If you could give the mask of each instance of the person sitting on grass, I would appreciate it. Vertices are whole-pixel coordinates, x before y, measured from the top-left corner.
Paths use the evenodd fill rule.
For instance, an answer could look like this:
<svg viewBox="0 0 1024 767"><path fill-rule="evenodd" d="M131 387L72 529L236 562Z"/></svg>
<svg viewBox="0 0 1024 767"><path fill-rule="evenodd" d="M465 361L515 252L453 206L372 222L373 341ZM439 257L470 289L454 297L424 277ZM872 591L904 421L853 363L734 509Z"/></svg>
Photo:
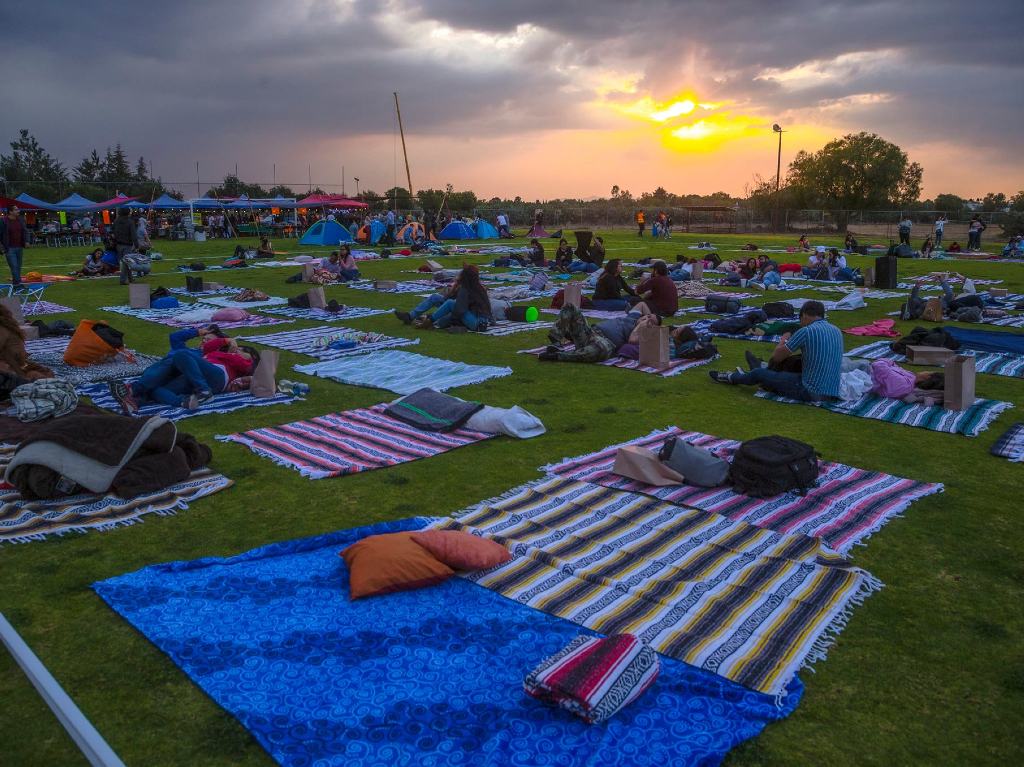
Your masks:
<svg viewBox="0 0 1024 767"><path fill-rule="evenodd" d="M256 258L273 258L275 255L272 244L271 244L267 236L262 236L256 252Z"/></svg>
<svg viewBox="0 0 1024 767"><path fill-rule="evenodd" d="M818 246L816 250L808 257L808 261L806 266L802 268L802 272L803 276L809 279L820 280L825 280L829 279L826 249L822 246Z"/></svg>
<svg viewBox="0 0 1024 767"><path fill-rule="evenodd" d="M679 305L678 293L675 284L669 276L666 264L662 261L657 261L652 266L652 275L638 286L637 291L643 298L650 310L662 317L671 317L678 311Z"/></svg>
<svg viewBox="0 0 1024 767"><path fill-rule="evenodd" d="M563 273L568 271L573 259L574 251L564 238L559 241L559 245L555 253L553 266L555 271Z"/></svg>
<svg viewBox="0 0 1024 767"><path fill-rule="evenodd" d="M762 289L767 289L772 286L776 287L782 284L783 280L781 274L778 270L778 264L766 255L762 255L757 258L757 272L751 280L749 284Z"/></svg>
<svg viewBox="0 0 1024 767"><path fill-rule="evenodd" d="M448 329L452 332L473 331L483 331L493 322L490 298L480 279L477 267L473 265L465 265L451 287L443 294L435 294L429 297L409 313L395 311L396 316L407 324L412 324L421 329ZM427 313L433 307L433 312Z"/></svg>
<svg viewBox="0 0 1024 767"><path fill-rule="evenodd" d="M215 324L196 329L188 328L176 331L169 336L170 352L160 360L150 366L130 385L122 381L115 381L108 384L111 395L116 399L125 415L133 415L138 412L140 404L153 402L172 407L195 409L218 393L224 392L234 380L252 375L260 359L259 351L250 346L239 346L235 340L227 337ZM187 347L188 341L197 337L202 340L201 349Z"/></svg>
<svg viewBox="0 0 1024 767"><path fill-rule="evenodd" d="M934 250L934 243L932 235L929 234L921 245L920 254L920 258L931 258Z"/></svg>
<svg viewBox="0 0 1024 767"><path fill-rule="evenodd" d="M748 372L726 372L713 370L708 373L715 382L737 385L759 385L766 390L788 398L808 402L816 402L839 399L841 372L844 347L841 329L826 321L824 305L819 301L804 302L799 315L800 329L791 335L785 334L773 353L770 362L753 364ZM796 360L789 359L796 352L801 352L798 373ZM787 366L787 370L773 369L783 365Z"/></svg>
<svg viewBox="0 0 1024 767"><path fill-rule="evenodd" d="M439 307L447 301L456 297L460 283L460 279L458 275L453 282L441 290L426 297L410 311L393 310L394 315L402 322L407 325L415 324L421 318Z"/></svg>
<svg viewBox="0 0 1024 767"><path fill-rule="evenodd" d="M96 248L89 254L86 257L81 270L69 273L75 277L95 277L117 273L117 268L108 263L103 260L104 250L101 248Z"/></svg>
<svg viewBox="0 0 1024 767"><path fill-rule="evenodd" d="M798 240L797 246L800 250L807 251L811 249L811 246L807 237L806 234L802 234Z"/></svg>
<svg viewBox="0 0 1024 767"><path fill-rule="evenodd" d="M641 302L640 298L636 292L625 280L622 275L623 269L620 259L611 259L605 265L603 272L597 281L592 299L593 309L614 311L619 309L626 310L632 305Z"/></svg>
<svg viewBox="0 0 1024 767"><path fill-rule="evenodd" d="M851 233L847 233L844 242L844 251L849 252L854 252L858 247L858 242Z"/></svg>
<svg viewBox="0 0 1024 767"><path fill-rule="evenodd" d="M543 246L538 239L534 238L530 242L527 256L531 265L535 267L545 267L547 264L545 257L545 252Z"/></svg>

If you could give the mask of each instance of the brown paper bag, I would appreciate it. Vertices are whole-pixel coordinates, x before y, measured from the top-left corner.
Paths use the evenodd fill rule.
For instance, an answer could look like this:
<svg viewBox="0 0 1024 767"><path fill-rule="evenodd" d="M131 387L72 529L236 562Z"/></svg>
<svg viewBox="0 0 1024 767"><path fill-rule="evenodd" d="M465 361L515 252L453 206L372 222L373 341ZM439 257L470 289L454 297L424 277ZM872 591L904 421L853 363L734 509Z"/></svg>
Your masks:
<svg viewBox="0 0 1024 767"><path fill-rule="evenodd" d="M639 361L640 365L662 370L668 367L670 363L669 346L669 327L650 325L641 327L639 337Z"/></svg>
<svg viewBox="0 0 1024 767"><path fill-rule="evenodd" d="M315 266L313 262L307 262L302 265L302 278L303 282L310 282L314 274Z"/></svg>
<svg viewBox="0 0 1024 767"><path fill-rule="evenodd" d="M276 373L279 357L279 352L275 350L260 350L260 360L253 373L249 391L253 397L264 398L273 397L277 393L276 378Z"/></svg>
<svg viewBox="0 0 1024 767"><path fill-rule="evenodd" d="M24 316L21 301L16 297L5 297L0 299L0 305L3 305L9 312L16 323L21 324L24 322Z"/></svg>
<svg viewBox="0 0 1024 767"><path fill-rule="evenodd" d="M975 380L976 374L975 359L974 355L955 355L944 365L944 408L952 410L965 410L975 402Z"/></svg>
<svg viewBox="0 0 1024 767"><path fill-rule="evenodd" d="M661 462L656 454L648 449L635 446L625 446L617 450L612 473L655 486L669 486L685 484L684 477Z"/></svg>
<svg viewBox="0 0 1024 767"><path fill-rule="evenodd" d="M34 325L21 324L20 328L21 333L25 341L39 339L39 328Z"/></svg>
<svg viewBox="0 0 1024 767"><path fill-rule="evenodd" d="M568 283L563 290L563 306L572 306L581 307L582 301L582 282Z"/></svg>
<svg viewBox="0 0 1024 767"><path fill-rule="evenodd" d="M317 287L308 290L307 293L310 308L315 309L321 309L326 307L326 301L324 291L322 287Z"/></svg>
<svg viewBox="0 0 1024 767"><path fill-rule="evenodd" d="M691 280L701 281L703 273L704 265L702 260L698 260L691 265Z"/></svg>
<svg viewBox="0 0 1024 767"><path fill-rule="evenodd" d="M131 308L150 308L150 287L146 284L129 284L129 304Z"/></svg>
<svg viewBox="0 0 1024 767"><path fill-rule="evenodd" d="M872 287L874 284L875 275L875 271L873 267L867 267L862 270L862 274L864 281L864 287Z"/></svg>
<svg viewBox="0 0 1024 767"><path fill-rule="evenodd" d="M205 280L202 284L202 288L204 291L215 290L219 290L225 287L225 285L220 283L212 282L205 282Z"/></svg>
<svg viewBox="0 0 1024 767"><path fill-rule="evenodd" d="M427 259L426 264L428 268L432 272L437 272L443 270L443 266L439 263L435 261Z"/></svg>
<svg viewBox="0 0 1024 767"><path fill-rule="evenodd" d="M926 304L921 316L921 319L932 322L943 322L943 313L941 299L937 297L932 297L927 299Z"/></svg>

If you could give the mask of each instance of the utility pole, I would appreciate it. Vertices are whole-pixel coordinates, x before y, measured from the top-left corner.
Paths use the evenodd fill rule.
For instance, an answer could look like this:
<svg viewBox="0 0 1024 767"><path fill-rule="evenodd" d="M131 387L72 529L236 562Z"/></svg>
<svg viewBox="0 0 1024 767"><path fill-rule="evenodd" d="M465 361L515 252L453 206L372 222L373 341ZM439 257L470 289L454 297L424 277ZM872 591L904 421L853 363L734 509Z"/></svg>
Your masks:
<svg viewBox="0 0 1024 767"><path fill-rule="evenodd" d="M199 161L196 161L197 186L197 198L201 197L202 195L200 188L199 165Z"/></svg>
<svg viewBox="0 0 1024 767"><path fill-rule="evenodd" d="M407 176L407 180L410 197L415 193L412 186L408 159L401 116L400 112L398 94L397 92L393 92L394 96L403 152L404 159Z"/></svg>
<svg viewBox="0 0 1024 767"><path fill-rule="evenodd" d="M342 165L342 196L345 196L345 167L346 166Z"/></svg>
<svg viewBox="0 0 1024 767"><path fill-rule="evenodd" d="M779 140L778 143L777 166L775 197L775 221L773 221L773 231L777 230L779 214L779 199L781 175L781 151L783 130L778 123L772 125L773 132L778 133Z"/></svg>

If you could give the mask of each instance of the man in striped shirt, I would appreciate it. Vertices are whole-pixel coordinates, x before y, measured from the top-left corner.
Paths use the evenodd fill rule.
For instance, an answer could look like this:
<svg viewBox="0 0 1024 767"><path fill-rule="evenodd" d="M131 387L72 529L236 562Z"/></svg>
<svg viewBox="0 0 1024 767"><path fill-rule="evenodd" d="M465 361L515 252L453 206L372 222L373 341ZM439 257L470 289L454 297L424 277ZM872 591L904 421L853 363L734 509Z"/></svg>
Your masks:
<svg viewBox="0 0 1024 767"><path fill-rule="evenodd" d="M807 301L800 310L800 328L790 336L785 335L775 350L769 363L765 364L755 359L749 372L730 372L710 371L711 378L721 383L736 384L756 384L767 390L788 398L813 402L839 398L842 359L844 351L842 333L838 328L825 320L825 310L821 301ZM798 359L793 356L798 351L802 353Z"/></svg>

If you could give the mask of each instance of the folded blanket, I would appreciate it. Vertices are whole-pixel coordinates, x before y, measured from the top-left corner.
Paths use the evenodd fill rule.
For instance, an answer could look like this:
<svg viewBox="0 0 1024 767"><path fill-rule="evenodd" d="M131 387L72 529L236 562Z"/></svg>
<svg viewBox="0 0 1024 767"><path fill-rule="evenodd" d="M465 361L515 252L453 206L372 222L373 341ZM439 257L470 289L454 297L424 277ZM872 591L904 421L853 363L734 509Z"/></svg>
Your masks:
<svg viewBox="0 0 1024 767"><path fill-rule="evenodd" d="M533 697L550 702L575 714L590 723L602 723L641 695L656 679L660 666L656 652L632 634L621 634L602 638L587 636L579 636L561 651L545 660L529 674L524 682L524 690Z"/></svg>
<svg viewBox="0 0 1024 767"><path fill-rule="evenodd" d="M387 405L385 411L388 415L424 431L437 432L448 432L463 426L470 417L484 406L480 403L467 401L427 388L422 388Z"/></svg>

